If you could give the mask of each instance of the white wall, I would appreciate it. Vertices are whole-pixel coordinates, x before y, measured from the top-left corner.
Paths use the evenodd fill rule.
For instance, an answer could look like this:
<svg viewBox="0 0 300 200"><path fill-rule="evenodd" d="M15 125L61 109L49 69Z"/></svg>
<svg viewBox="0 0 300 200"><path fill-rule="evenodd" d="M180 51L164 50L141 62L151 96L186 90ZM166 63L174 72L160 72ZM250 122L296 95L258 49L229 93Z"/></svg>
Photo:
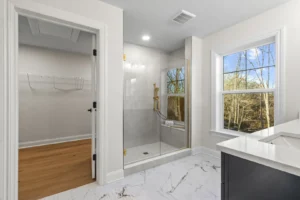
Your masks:
<svg viewBox="0 0 300 200"><path fill-rule="evenodd" d="M202 126L206 118L205 114L203 111L203 104L201 91L203 87L202 80L203 73L202 72L202 53L203 43L202 39L193 36L185 39L185 56L187 60L187 64L189 65L190 69L190 86L189 90L190 96L190 130L191 144L191 148L195 148L201 145Z"/></svg>
<svg viewBox="0 0 300 200"><path fill-rule="evenodd" d="M201 141L202 127L204 126L207 116L204 110L207 105L203 104L204 94L200 92L207 86L201 81L204 76L209 76L210 74L203 75L203 66L200 65L203 59L201 55L203 51L203 41L196 37L191 37L190 41L191 53L191 109L191 147L194 148L201 145ZM204 95L209 96L208 93Z"/></svg>
<svg viewBox="0 0 300 200"><path fill-rule="evenodd" d="M91 79L91 56L81 54L24 45L19 46L19 61L18 65L20 74L19 79L19 142L22 143L35 142L43 140L51 140L61 138L69 137L69 139L76 139L76 136L87 135L91 134L91 114L86 110L92 106ZM81 77L85 79L83 90L75 90L75 79L56 79L56 87L60 89L54 89L52 79L46 77L42 78L30 75L31 89L28 83L27 75L22 73L31 73L40 75L74 77Z"/></svg>
<svg viewBox="0 0 300 200"><path fill-rule="evenodd" d="M181 67L185 65L185 48L183 48L185 47L181 48L172 52L170 52L168 60L168 65L162 66L162 69L171 68L176 68Z"/></svg>
<svg viewBox="0 0 300 200"><path fill-rule="evenodd" d="M286 72L286 90L285 94L286 100L286 114L285 121L291 120L296 118L300 108L299 77L298 75L300 71L299 68L300 59L299 55L300 43L300 26L299 22L300 16L300 1L294 0L289 2L243 22L214 34L211 35L203 39L203 53L197 55L203 58L200 66L201 70L195 75L195 71L193 71L193 76L197 76L199 78L200 86L193 83L193 95L197 99L202 99L196 104L200 103L200 105L196 105L193 102L193 108L194 112L201 112L203 116L201 128L194 124L197 128L197 133L201 135L201 145L214 149L217 143L226 139L226 138L210 134L210 107L211 109L210 100L210 83L211 85L210 74L211 62L210 51L221 52L227 51L230 47L234 47L238 46L240 42L246 41L269 32L272 32L284 27L286 28L285 42ZM197 120L193 115L193 121Z"/></svg>

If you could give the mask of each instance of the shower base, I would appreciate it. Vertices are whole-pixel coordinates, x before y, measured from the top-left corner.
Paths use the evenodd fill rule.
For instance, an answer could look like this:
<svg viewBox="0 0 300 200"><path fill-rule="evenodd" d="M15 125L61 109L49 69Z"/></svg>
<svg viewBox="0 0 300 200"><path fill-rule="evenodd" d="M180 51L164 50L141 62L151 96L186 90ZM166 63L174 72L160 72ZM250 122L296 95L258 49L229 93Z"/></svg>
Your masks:
<svg viewBox="0 0 300 200"><path fill-rule="evenodd" d="M124 155L124 164L126 165L134 163L140 161L155 157L162 155L160 154L165 154L177 151L180 149L170 145L163 142L155 142L157 143L148 144L130 148L127 149L127 153L125 157Z"/></svg>

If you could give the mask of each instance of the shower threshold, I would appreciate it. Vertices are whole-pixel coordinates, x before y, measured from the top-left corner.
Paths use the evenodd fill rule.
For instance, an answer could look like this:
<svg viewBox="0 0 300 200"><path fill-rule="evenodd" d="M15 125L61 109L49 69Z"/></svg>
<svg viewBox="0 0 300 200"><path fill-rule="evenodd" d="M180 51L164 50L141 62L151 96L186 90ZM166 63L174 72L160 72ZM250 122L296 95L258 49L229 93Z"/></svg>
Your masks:
<svg viewBox="0 0 300 200"><path fill-rule="evenodd" d="M127 153L125 157L124 158L124 164L126 165L141 161L145 160L165 154L173 152L180 150L181 149L170 145L163 142L155 142L157 143L153 143L139 146L130 148L127 149Z"/></svg>
<svg viewBox="0 0 300 200"><path fill-rule="evenodd" d="M192 153L190 148L184 148L186 149L182 149L175 151L171 152L156 156L157 157L151 157L145 160L140 161L130 164L125 165L124 168L124 175L126 176L146 170L152 168L180 159L191 155Z"/></svg>

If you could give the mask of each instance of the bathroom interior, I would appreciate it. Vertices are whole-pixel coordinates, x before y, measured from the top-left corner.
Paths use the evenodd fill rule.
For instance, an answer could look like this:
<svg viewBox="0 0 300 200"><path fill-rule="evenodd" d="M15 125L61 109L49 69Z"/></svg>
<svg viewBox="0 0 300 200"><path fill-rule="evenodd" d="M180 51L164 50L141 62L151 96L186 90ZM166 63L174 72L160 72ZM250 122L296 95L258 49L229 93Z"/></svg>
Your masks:
<svg viewBox="0 0 300 200"><path fill-rule="evenodd" d="M14 70L3 70L4 83L12 86L4 93L11 100L2 104L8 112L0 123L9 122L4 126L4 140L0 140L0 156L5 155L4 163L0 162L0 179L0 200L71 199L104 200L108 199L237 200L300 200L300 123L298 71L300 41L299 36L300 0L255 0L241 3L237 0L219 1L179 1L99 0L88 0L86 5L80 0L72 2L68 0L52 1L44 0L28 1L32 8L26 7L21 0L12 0L19 6L25 6L21 10L41 8L52 18L44 21L38 18L44 14L37 9L37 16L18 15L18 52L13 55L12 38L7 43L7 57L17 58L16 83L11 84L8 74L14 74ZM98 31L89 32L84 23ZM14 148L12 138L16 138L18 151ZM19 92L13 96L12 89ZM19 168L15 173L12 166ZM61 26L62 21L69 25ZM13 102L18 102L14 108Z"/></svg>

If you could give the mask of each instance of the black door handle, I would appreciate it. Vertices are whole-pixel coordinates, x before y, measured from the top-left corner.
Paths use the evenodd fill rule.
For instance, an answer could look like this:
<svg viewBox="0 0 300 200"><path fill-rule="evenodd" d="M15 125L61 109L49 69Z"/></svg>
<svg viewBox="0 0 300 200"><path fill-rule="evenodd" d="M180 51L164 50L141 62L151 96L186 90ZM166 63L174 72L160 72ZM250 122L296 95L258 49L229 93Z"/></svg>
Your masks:
<svg viewBox="0 0 300 200"><path fill-rule="evenodd" d="M86 111L91 112L92 112L92 109L91 108Z"/></svg>

